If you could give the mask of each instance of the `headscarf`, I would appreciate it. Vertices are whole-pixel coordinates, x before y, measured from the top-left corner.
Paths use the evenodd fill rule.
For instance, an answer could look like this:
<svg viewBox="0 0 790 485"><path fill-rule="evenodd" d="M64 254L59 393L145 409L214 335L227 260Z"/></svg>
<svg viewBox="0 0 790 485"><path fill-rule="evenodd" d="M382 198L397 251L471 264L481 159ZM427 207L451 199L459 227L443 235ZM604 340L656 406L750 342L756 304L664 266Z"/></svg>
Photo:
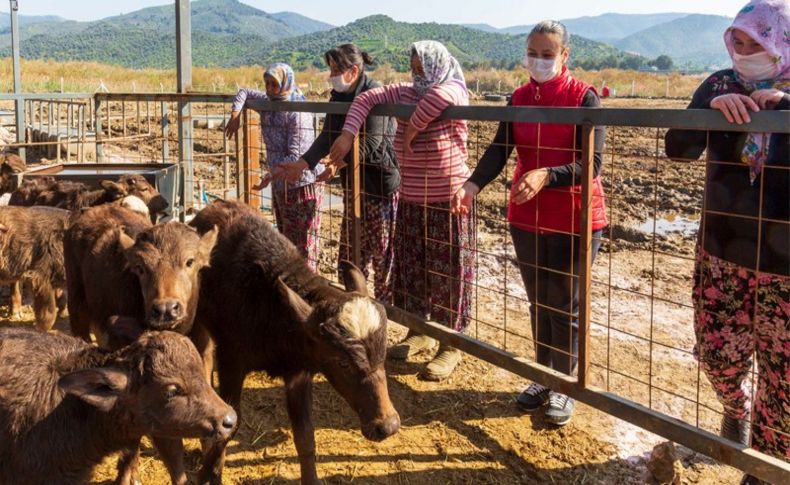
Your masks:
<svg viewBox="0 0 790 485"><path fill-rule="evenodd" d="M790 2L786 0L751 0L736 16L732 24L724 33L724 41L731 58L735 52L732 31L736 29L742 31L763 47L777 66L777 74L773 79L756 82L746 81L734 70L736 79L746 89L747 93L762 89L776 89L790 94ZM748 133L740 160L750 166L750 177L752 184L761 171L768 154L769 133Z"/></svg>
<svg viewBox="0 0 790 485"><path fill-rule="evenodd" d="M419 41L411 45L410 51L416 53L422 65L425 76L413 75L413 86L417 93L421 97L431 88L437 85L453 82L461 85L468 94L462 69L459 63L450 53L444 45L436 41Z"/></svg>
<svg viewBox="0 0 790 485"><path fill-rule="evenodd" d="M279 62L270 65L265 71L264 76L269 76L277 80L279 87L279 93L275 96L270 96L271 99L277 101L304 101L305 98L303 94L295 84L294 77L294 71L288 64Z"/></svg>

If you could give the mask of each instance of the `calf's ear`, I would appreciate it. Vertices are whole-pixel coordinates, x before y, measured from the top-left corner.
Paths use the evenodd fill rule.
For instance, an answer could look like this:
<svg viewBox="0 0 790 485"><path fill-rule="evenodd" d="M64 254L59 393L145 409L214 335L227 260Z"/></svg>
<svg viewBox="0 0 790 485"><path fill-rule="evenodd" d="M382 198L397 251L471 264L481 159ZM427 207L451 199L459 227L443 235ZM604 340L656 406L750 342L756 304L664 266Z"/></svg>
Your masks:
<svg viewBox="0 0 790 485"><path fill-rule="evenodd" d="M119 238L118 240L121 247L124 251L129 249L133 247L135 243L135 239L128 235L123 229L119 229Z"/></svg>
<svg viewBox="0 0 790 485"><path fill-rule="evenodd" d="M304 324L308 321L309 317L313 310L312 306L307 302L296 292L289 287L287 285L279 276L276 281L276 288L280 297L289 311L292 317L297 320L300 324Z"/></svg>
<svg viewBox="0 0 790 485"><path fill-rule="evenodd" d="M201 259L204 265L208 265L210 260L211 253L216 243L219 230L217 226L215 225L208 231L202 235L199 242L198 250Z"/></svg>
<svg viewBox="0 0 790 485"><path fill-rule="evenodd" d="M354 264L346 260L340 261L340 271L346 290L350 292L358 292L364 296L368 296L367 282L365 277L361 270L358 269Z"/></svg>
<svg viewBox="0 0 790 485"><path fill-rule="evenodd" d="M77 371L67 374L60 378L58 385L66 394L70 394L106 413L112 409L120 395L128 388L128 377L124 372L109 368L91 368Z"/></svg>

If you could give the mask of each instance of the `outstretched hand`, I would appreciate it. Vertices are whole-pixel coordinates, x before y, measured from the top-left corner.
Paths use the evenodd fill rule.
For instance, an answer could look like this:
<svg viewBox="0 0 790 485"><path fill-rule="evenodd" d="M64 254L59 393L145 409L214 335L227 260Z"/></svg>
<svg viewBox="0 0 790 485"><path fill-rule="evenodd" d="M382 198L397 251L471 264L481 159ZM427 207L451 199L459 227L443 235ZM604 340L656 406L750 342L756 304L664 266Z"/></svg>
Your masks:
<svg viewBox="0 0 790 485"><path fill-rule="evenodd" d="M479 189L476 184L467 181L454 195L451 202L450 209L453 214L466 215L471 211L474 201L475 196L479 193Z"/></svg>
<svg viewBox="0 0 790 485"><path fill-rule="evenodd" d="M240 125L240 112L232 112L230 118L226 124L224 132L226 138L230 139L236 134L239 129Z"/></svg>
<svg viewBox="0 0 790 485"><path fill-rule="evenodd" d="M338 165L339 169L346 165L345 164L344 159L351 149L354 142L354 135L347 131L342 131L333 144L330 150L330 164Z"/></svg>
<svg viewBox="0 0 790 485"><path fill-rule="evenodd" d="M511 200L516 204L521 204L533 199L548 182L549 172L547 169L543 168L529 171L523 174L515 185L511 188Z"/></svg>

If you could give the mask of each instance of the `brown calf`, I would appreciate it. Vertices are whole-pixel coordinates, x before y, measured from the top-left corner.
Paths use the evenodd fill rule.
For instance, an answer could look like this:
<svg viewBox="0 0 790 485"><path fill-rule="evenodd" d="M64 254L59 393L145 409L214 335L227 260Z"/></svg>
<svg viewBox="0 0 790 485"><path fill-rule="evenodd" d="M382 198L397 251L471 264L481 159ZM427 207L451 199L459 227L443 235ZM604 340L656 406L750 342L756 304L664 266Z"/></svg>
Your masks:
<svg viewBox="0 0 790 485"><path fill-rule="evenodd" d="M264 369L270 376L284 377L288 410L299 458L303 483L318 483L315 465L314 429L310 412L313 374L322 373L359 416L363 435L370 440L382 440L398 431L400 420L389 398L384 364L387 340L387 319L383 308L368 298L364 278L359 270L349 265L344 273L347 292L336 288L310 270L296 248L267 222L248 207L235 202L218 201L201 211L191 223L202 233L220 227L220 235L211 260L211 265L204 273L194 332L205 327L215 342L221 396L239 412L243 381L248 372ZM220 483L225 447L218 446L208 450L200 475L202 482Z"/></svg>
<svg viewBox="0 0 790 485"><path fill-rule="evenodd" d="M17 174L25 171L26 167L25 163L18 155L11 153L2 153L0 156L0 195L12 191L13 183L13 177Z"/></svg>
<svg viewBox="0 0 790 485"><path fill-rule="evenodd" d="M166 440L188 437L225 441L235 429L237 418L233 409L222 401L202 377L202 360L187 337L171 332L153 332L143 334L129 345L112 353L61 334L47 334L23 327L0 328L0 484L23 483L32 485L71 484L88 483L93 467L113 452L137 447L143 435ZM186 483L185 470L170 467L173 483Z"/></svg>
<svg viewBox="0 0 790 485"><path fill-rule="evenodd" d="M47 207L0 207L0 283L19 283L23 278L30 281L33 292L33 307L38 328L45 331L50 329L56 320L58 310L56 293L65 290L66 282L63 257L63 237L67 227L70 213L64 210ZM12 312L21 305L21 294L13 293L12 298Z"/></svg>
<svg viewBox="0 0 790 485"><path fill-rule="evenodd" d="M68 306L73 334L89 341L91 330L100 338L107 336L103 325L111 315L123 315L141 320L147 327L158 330L174 330L186 335L191 329L199 294L199 270L208 264L210 253L216 239L216 231L210 231L202 237L192 228L177 221L154 226L143 216L119 206L104 205L87 209L75 217L64 238L64 254L68 294Z"/></svg>

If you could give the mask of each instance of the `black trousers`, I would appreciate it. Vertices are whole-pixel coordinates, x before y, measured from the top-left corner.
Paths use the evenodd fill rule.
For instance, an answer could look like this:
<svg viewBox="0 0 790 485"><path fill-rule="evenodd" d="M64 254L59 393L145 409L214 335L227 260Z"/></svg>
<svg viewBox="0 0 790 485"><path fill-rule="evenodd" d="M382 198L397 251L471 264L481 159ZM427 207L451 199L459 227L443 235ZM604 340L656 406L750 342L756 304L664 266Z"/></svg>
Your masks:
<svg viewBox="0 0 790 485"><path fill-rule="evenodd" d="M575 371L578 358L579 250L581 238L577 235L549 233L542 234L521 230L511 226L510 230L518 261L520 271L530 303L530 316L537 362L563 373L570 375ZM592 256L593 261L600 247L602 231L593 231Z"/></svg>

